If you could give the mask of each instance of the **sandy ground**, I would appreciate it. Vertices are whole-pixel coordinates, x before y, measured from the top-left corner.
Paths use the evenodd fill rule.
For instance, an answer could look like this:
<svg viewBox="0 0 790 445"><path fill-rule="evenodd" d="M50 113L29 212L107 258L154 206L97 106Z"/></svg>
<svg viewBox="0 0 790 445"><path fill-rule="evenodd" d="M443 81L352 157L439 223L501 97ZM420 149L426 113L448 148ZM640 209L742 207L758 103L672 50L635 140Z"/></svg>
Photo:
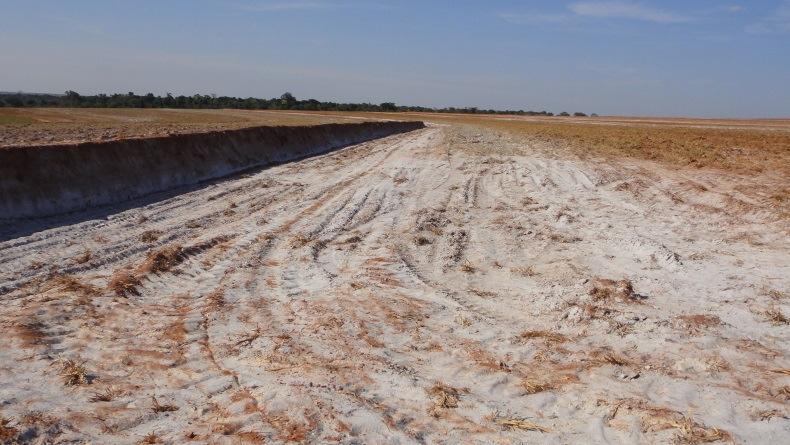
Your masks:
<svg viewBox="0 0 790 445"><path fill-rule="evenodd" d="M0 438L103 443L504 443L782 443L790 432L790 354L787 318L790 313L790 228L786 218L766 203L777 178L740 176L701 170L669 169L643 161L580 160L565 151L467 127L432 126L427 129L354 146L329 154L234 178L138 208L0 242L0 327Z"/></svg>

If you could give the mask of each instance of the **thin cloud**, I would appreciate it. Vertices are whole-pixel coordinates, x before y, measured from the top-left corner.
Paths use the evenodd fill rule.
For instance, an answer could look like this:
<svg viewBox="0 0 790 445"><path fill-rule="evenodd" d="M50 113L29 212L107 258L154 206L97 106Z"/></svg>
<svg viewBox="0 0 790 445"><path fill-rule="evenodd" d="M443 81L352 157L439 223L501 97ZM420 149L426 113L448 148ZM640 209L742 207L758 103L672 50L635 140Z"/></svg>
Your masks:
<svg viewBox="0 0 790 445"><path fill-rule="evenodd" d="M684 15L651 7L638 3L619 1L588 1L572 3L567 7L570 11L580 16L598 18L609 18L628 19L646 21L658 23L683 23L693 21L691 17Z"/></svg>
<svg viewBox="0 0 790 445"><path fill-rule="evenodd" d="M504 12L496 15L500 18L508 22L516 24L530 24L534 25L543 24L559 24L568 22L573 18L567 14L534 13L518 13Z"/></svg>
<svg viewBox="0 0 790 445"><path fill-rule="evenodd" d="M248 11L261 12L273 12L295 10L314 10L334 8L344 6L344 5L326 2L306 1L295 1L291 2L261 2L242 6L241 9Z"/></svg>
<svg viewBox="0 0 790 445"><path fill-rule="evenodd" d="M351 2L302 0L304 1L262 1L240 5L239 9L252 12L277 12L300 11L311 11L332 10L344 8L361 8L384 9L392 9L395 7L386 3L372 2Z"/></svg>
<svg viewBox="0 0 790 445"><path fill-rule="evenodd" d="M786 0L775 10L773 14L747 26L746 25L745 32L753 34L779 34L790 33L790 0Z"/></svg>

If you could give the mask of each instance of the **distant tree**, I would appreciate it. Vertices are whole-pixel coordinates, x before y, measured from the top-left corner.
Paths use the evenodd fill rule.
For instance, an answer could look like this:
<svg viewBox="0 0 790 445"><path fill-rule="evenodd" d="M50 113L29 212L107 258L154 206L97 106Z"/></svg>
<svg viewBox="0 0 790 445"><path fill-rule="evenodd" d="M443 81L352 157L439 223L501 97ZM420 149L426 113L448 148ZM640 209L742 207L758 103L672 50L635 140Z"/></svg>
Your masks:
<svg viewBox="0 0 790 445"><path fill-rule="evenodd" d="M565 117L570 116L570 114L566 112L564 112L564 111L560 113L556 116L560 116Z"/></svg>
<svg viewBox="0 0 790 445"><path fill-rule="evenodd" d="M586 117L587 115L585 113L581 112L575 112L574 115L576 117Z"/></svg>
<svg viewBox="0 0 790 445"><path fill-rule="evenodd" d="M439 109L419 106L399 106L392 102L386 102L378 104L364 103L347 103L325 102L313 99L299 100L288 91L278 98L266 99L250 97L246 98L219 96L215 94L196 94L189 96L180 95L175 97L170 93L160 97L151 93L140 96L132 92L84 96L70 90L61 95L17 92L0 92L0 106L39 107L94 107L117 108L169 108L192 109L210 108L253 109L288 109L318 111L345 111L428 112L482 114L511 114L537 116L553 116L553 114L545 111L479 109L475 107L459 108L451 107Z"/></svg>
<svg viewBox="0 0 790 445"><path fill-rule="evenodd" d="M282 108L287 109L291 109L297 101L297 100L294 95L293 96L290 92L286 92L280 96L280 103Z"/></svg>
<svg viewBox="0 0 790 445"><path fill-rule="evenodd" d="M596 113L591 113L591 115L589 116L594 117L598 117L600 116Z"/></svg>
<svg viewBox="0 0 790 445"><path fill-rule="evenodd" d="M4 100L6 104L11 107L21 107L25 104L21 98L15 96L11 96Z"/></svg>
<svg viewBox="0 0 790 445"><path fill-rule="evenodd" d="M389 112L396 111L398 109L395 103L391 102L384 102L379 105L382 111L391 111Z"/></svg>
<svg viewBox="0 0 790 445"><path fill-rule="evenodd" d="M129 105L125 105L128 107L137 108L142 108L143 104L141 97L136 95L134 92L128 92L126 99L125 97L126 103Z"/></svg>
<svg viewBox="0 0 790 445"><path fill-rule="evenodd" d="M65 97L65 101L69 106L73 106L75 107L80 105L81 103L81 95L76 92L71 90L67 90L64 95Z"/></svg>
<svg viewBox="0 0 790 445"><path fill-rule="evenodd" d="M156 100L159 98L155 97L152 93L147 93L146 95L141 98L142 107L147 108L151 108L155 106L158 101Z"/></svg>

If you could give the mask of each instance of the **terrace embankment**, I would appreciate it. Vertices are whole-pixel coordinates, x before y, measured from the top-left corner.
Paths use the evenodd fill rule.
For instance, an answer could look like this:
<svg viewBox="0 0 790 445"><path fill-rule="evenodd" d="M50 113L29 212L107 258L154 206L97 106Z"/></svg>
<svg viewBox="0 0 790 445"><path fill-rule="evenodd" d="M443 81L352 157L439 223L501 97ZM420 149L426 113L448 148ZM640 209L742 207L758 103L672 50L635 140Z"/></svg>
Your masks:
<svg viewBox="0 0 790 445"><path fill-rule="evenodd" d="M51 146L25 147L10 147L0 150L0 219L40 217L86 209L90 207L116 203L150 194L225 176L251 168L275 164L323 153L345 146L425 127L422 122L400 122L391 121L293 127L276 126L142 139L134 139Z"/></svg>

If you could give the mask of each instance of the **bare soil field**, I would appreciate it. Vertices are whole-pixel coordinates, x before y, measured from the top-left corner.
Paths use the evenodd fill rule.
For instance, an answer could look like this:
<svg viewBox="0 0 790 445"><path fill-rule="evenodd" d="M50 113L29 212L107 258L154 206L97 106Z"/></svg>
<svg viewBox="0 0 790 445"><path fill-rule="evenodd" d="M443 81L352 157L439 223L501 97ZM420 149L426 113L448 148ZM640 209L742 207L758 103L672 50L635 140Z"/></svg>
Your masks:
<svg viewBox="0 0 790 445"><path fill-rule="evenodd" d="M566 123L533 119L432 115L428 128L351 146L331 153L233 177L185 193L101 217L90 217L19 237L22 225L0 226L0 328L0 441L124 443L575 443L781 443L790 432L790 227L787 206L788 129L785 121L754 129L724 128L718 123L661 123ZM697 154L682 153L701 134L716 139L701 163L686 162ZM630 136L659 137L676 152L654 152L647 139L629 146ZM730 161L727 141L753 141Z"/></svg>
<svg viewBox="0 0 790 445"><path fill-rule="evenodd" d="M334 116L305 113L290 113L255 110L134 109L46 108L0 108L0 147L66 144L164 136L172 135L236 129L266 125L310 125L330 123L358 122L361 118L339 114Z"/></svg>
<svg viewBox="0 0 790 445"><path fill-rule="evenodd" d="M537 117L470 115L447 115L402 113L412 118L455 124L470 125L517 135L537 143L557 143L562 147L572 148L577 154L620 158L624 157L647 159L670 165L699 168L713 168L742 173L776 173L790 177L790 166L787 161L790 151L790 119L742 120L671 118L660 119L616 117L577 118L573 117Z"/></svg>

